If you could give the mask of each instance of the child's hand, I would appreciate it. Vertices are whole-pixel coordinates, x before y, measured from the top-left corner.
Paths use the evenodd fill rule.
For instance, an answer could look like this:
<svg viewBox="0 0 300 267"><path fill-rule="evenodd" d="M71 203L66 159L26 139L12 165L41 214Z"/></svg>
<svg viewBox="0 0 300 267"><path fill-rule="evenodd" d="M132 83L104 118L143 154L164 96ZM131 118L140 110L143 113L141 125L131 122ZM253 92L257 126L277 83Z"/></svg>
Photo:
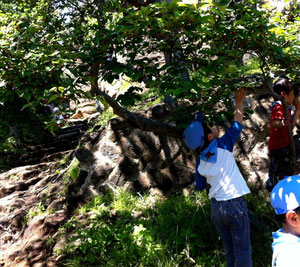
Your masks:
<svg viewBox="0 0 300 267"><path fill-rule="evenodd" d="M243 102L245 96L246 90L246 88L244 87L240 87L242 88L238 88L235 93L235 96L236 102Z"/></svg>
<svg viewBox="0 0 300 267"><path fill-rule="evenodd" d="M293 128L293 123L292 123L288 120L284 119L286 120L282 120L276 119L275 121L274 119L272 124L274 128L280 128L286 126L288 126L290 123Z"/></svg>
<svg viewBox="0 0 300 267"><path fill-rule="evenodd" d="M240 89L239 87L235 93L236 104L236 108L235 113L234 120L240 123L241 124L243 120L243 102L245 95L245 91L246 91L244 87L241 87Z"/></svg>

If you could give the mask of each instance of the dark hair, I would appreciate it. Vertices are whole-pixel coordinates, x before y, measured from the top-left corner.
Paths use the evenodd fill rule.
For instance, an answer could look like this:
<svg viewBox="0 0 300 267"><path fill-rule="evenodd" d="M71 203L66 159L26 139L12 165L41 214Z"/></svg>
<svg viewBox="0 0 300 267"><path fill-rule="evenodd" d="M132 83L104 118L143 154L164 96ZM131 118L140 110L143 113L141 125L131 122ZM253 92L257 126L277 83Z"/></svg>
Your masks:
<svg viewBox="0 0 300 267"><path fill-rule="evenodd" d="M275 216L276 220L280 221L282 223L286 223L286 213L278 215L276 214ZM292 211L296 212L299 216L300 215L300 206L298 207Z"/></svg>
<svg viewBox="0 0 300 267"><path fill-rule="evenodd" d="M210 142L208 139L208 134L212 133L211 129L209 128L205 122L202 122L202 125L204 133L204 143L202 147L201 148L197 148L196 151L197 152L200 154L200 152L206 149Z"/></svg>
<svg viewBox="0 0 300 267"><path fill-rule="evenodd" d="M288 94L293 90L293 87L291 83L288 78L280 78L274 83L273 88L273 89L277 94L281 95L281 92Z"/></svg>
<svg viewBox="0 0 300 267"><path fill-rule="evenodd" d="M295 96L296 97L300 96L299 95L300 83L298 82L294 82L293 84L293 88Z"/></svg>

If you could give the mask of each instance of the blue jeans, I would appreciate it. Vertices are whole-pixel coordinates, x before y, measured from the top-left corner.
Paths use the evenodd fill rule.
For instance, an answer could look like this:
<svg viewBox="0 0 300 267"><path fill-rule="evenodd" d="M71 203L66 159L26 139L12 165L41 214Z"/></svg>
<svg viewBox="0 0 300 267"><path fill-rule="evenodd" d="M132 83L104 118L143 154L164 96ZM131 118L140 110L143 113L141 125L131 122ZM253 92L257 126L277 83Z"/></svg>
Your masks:
<svg viewBox="0 0 300 267"><path fill-rule="evenodd" d="M252 267L250 236L250 225L249 221L248 210L246 201L241 197L235 199L224 201L216 201L215 199L211 199L211 215L212 221L216 228L221 238L225 248L227 267Z"/></svg>

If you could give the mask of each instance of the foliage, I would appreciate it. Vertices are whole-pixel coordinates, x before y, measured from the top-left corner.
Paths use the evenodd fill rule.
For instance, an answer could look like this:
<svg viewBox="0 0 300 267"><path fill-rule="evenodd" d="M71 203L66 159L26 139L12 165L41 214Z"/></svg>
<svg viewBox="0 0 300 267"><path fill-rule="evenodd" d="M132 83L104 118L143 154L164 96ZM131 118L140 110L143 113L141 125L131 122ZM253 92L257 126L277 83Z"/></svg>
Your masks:
<svg viewBox="0 0 300 267"><path fill-rule="evenodd" d="M88 132L93 132L98 130L100 128L98 127L106 126L109 120L115 118L116 116L113 112L111 108L107 108L109 109L105 109L102 113L101 116L98 117L95 122L93 122L91 127L88 130Z"/></svg>
<svg viewBox="0 0 300 267"><path fill-rule="evenodd" d="M24 219L23 223L25 224L32 220L35 216L42 216L50 213L50 211L46 210L45 206L41 203L38 203L38 204L30 209L27 213Z"/></svg>
<svg viewBox="0 0 300 267"><path fill-rule="evenodd" d="M15 101L12 103L8 103L4 106L0 106L0 119L1 123L0 130L0 170L9 169L16 159L18 159L22 154L26 152L24 145L33 145L38 144L46 140L50 137L50 133L45 130L45 125L41 122L44 120L46 115L41 112L39 116L31 112L30 110L24 111L21 110L24 103L23 101Z"/></svg>
<svg viewBox="0 0 300 267"><path fill-rule="evenodd" d="M216 249L217 237L214 230L209 222L209 213L206 200L201 194L192 196L188 198L180 197L173 197L164 202L149 196L134 195L120 189L116 194L102 197L97 197L90 203L80 209L81 215L89 218L87 222L82 223L74 217L60 230L71 234L70 242L62 253L66 253L68 257L67 266L80 266L84 264L90 266L94 264L101 266L174 266L185 263L193 263L197 258L204 263L210 263L214 256L212 249ZM212 238L214 240L211 247L206 246ZM206 255L206 248L211 249L211 255ZM196 205L203 199L206 204ZM203 240L199 240L198 236L203 236ZM223 255L218 261L224 261Z"/></svg>
<svg viewBox="0 0 300 267"><path fill-rule="evenodd" d="M79 162L75 157L75 159L69 167L68 170L64 176L64 179L66 183L76 180L79 176L80 172Z"/></svg>
<svg viewBox="0 0 300 267"><path fill-rule="evenodd" d="M138 101L148 99L137 85L144 83L151 93L155 92L160 100L170 93L178 103L184 103L185 110L180 109L178 113L185 124L191 121L196 111L205 111L208 121L227 119L232 114L220 114L216 116L213 108L216 103L229 104L229 95L239 86L256 87L244 78L258 69L266 79L283 73L294 79L299 79L299 9L295 1L281 13L269 11L256 0L234 1L203 1L199 4L188 4L176 1L156 3L138 8L128 5L120 5L120 1L48 0L32 1L0 1L0 103L5 109L22 99L23 108L41 115L44 107L49 104L57 106L66 101L75 100L80 97L95 98L96 91L84 92L81 85L89 85L96 90L101 79L111 84L120 77L128 77L131 85L117 99L126 109L136 105ZM119 264L138 266L171 266L178 265L221 266L225 264L221 244L210 222L208 201L204 193L195 193L188 197L174 196L165 201L153 200L148 196L132 195L121 191L116 195L106 196L97 198L81 210L88 219L86 223L74 218L64 225L67 234L71 233L71 239L64 252L68 257L68 266L90 266L102 261L106 266ZM259 229L253 233L254 259L258 259L258 266L267 266L270 260L270 236L276 225L271 216L271 212L264 199L249 197L250 209L258 218L271 226L265 233ZM9 133L9 126L15 123L8 113L2 113L8 120L1 120L0 145L1 158L0 165L5 165L6 151L16 152L20 140ZM21 127L27 141L36 137L26 130L33 125ZM78 176L78 166L74 166L67 175L75 180ZM111 116L111 110L107 109L100 121L101 126ZM247 54L254 55L249 65L245 65L242 59ZM261 243L261 236L266 237L266 242ZM45 121L45 117L40 115L39 120ZM40 133L39 127L35 132Z"/></svg>
<svg viewBox="0 0 300 267"><path fill-rule="evenodd" d="M1 49L0 58L1 102L5 103L10 99L22 96L28 103L28 107L34 109L38 106L50 102L58 106L61 101L85 97L92 97L97 89L97 82L99 78L110 83L124 75L134 84L144 82L148 88L155 88L160 96L171 94L177 101L186 100L197 104L192 111L209 111L208 116L214 116L212 106L217 102L227 100L230 92L243 85L254 87L244 81L248 71L243 66L242 58L247 53L255 55L259 60L260 68L266 78L270 77L274 71L286 74L293 78L299 77L299 10L294 2L281 14L272 13L260 6L260 1L250 0L233 3L229 1L209 1L196 5L182 3L178 1L156 3L138 8L129 5L121 6L118 1L78 1L30 1L20 0L13 3L5 2L1 4L0 20L1 24L0 39ZM139 86L133 86L119 96L118 101L125 106L135 105L136 101L142 99ZM90 94L80 90L82 84L89 84L94 88Z"/></svg>
<svg viewBox="0 0 300 267"><path fill-rule="evenodd" d="M179 266L225 266L225 258L222 245L210 219L210 204L205 192L193 192L190 196L174 195L165 200L147 195L133 194L120 189L114 193L96 198L78 210L78 214L69 220L60 230L60 234L67 238L68 242L63 250L56 252L66 256L63 265L68 266ZM277 230L279 226L273 219L273 213L268 202L263 197L259 198L249 195L247 199L249 210L268 228L253 228L251 235L253 251L254 266L269 266L272 254L271 247L271 231ZM265 239L262 243L262 235ZM86 218L86 221L79 218Z"/></svg>
<svg viewBox="0 0 300 267"><path fill-rule="evenodd" d="M262 50L258 54L262 61L261 67L267 74L270 70L285 74L291 78L297 80L299 79L299 52L300 38L299 33L295 31L299 27L300 19L300 15L299 4L291 0L282 12L267 12L265 16L268 17L269 36L266 40L262 40ZM271 46L271 50L267 48ZM268 61L264 59L268 57Z"/></svg>

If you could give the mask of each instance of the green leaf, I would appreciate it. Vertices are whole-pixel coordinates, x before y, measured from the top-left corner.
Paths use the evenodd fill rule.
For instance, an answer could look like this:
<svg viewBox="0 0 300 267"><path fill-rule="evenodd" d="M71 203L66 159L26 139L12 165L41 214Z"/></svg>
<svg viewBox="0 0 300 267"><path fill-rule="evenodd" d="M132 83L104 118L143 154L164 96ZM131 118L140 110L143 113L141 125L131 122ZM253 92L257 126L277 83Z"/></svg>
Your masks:
<svg viewBox="0 0 300 267"><path fill-rule="evenodd" d="M48 101L50 104L52 102L60 96L58 94L54 94L56 95L51 96L49 100Z"/></svg>
<svg viewBox="0 0 300 267"><path fill-rule="evenodd" d="M228 5L231 0L219 0L218 3L220 6L224 6Z"/></svg>
<svg viewBox="0 0 300 267"><path fill-rule="evenodd" d="M21 111L31 106L32 104L33 103L30 103L23 105L22 109L21 110Z"/></svg>
<svg viewBox="0 0 300 267"><path fill-rule="evenodd" d="M25 94L23 95L25 99L25 100L29 102L31 98L31 95L33 95L29 92L25 92L27 93L23 93Z"/></svg>
<svg viewBox="0 0 300 267"><path fill-rule="evenodd" d="M81 247L79 247L83 254L84 253L85 254L88 248L88 245L85 243L84 243L79 246Z"/></svg>
<svg viewBox="0 0 300 267"><path fill-rule="evenodd" d="M86 258L89 263L94 263L96 261L94 255L90 253L88 253L86 257Z"/></svg>

